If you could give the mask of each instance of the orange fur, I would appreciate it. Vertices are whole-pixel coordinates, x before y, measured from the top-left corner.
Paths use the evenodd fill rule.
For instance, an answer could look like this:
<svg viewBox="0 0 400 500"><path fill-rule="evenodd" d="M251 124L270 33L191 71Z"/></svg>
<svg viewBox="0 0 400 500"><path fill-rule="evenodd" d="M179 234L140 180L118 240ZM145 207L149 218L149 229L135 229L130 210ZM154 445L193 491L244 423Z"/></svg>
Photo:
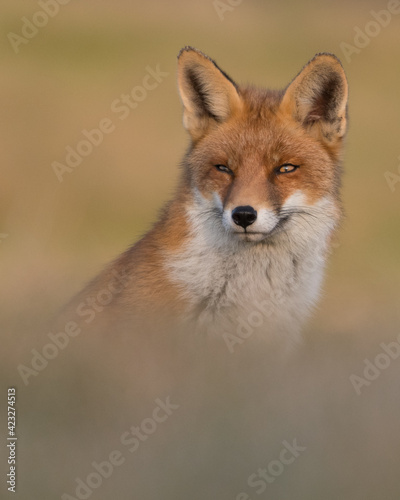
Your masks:
<svg viewBox="0 0 400 500"><path fill-rule="evenodd" d="M339 61L330 54L319 54L308 64L285 90L277 91L238 86L209 58L197 50L187 47L181 51L178 61L178 83L184 109L184 125L191 137L191 143L185 157L182 175L175 197L165 208L159 220L143 238L114 262L79 295L78 301L89 294L95 294L107 285L115 272L127 274L132 278L107 309L111 315L140 314L154 315L158 312L181 316L190 309L191 295L185 291L185 285L172 278L168 268L168 260L179 257L190 241L194 232L189 214L196 204L196 196L209 201L216 196L222 205L221 209L228 212L238 206L252 205L278 214L284 203L300 190L308 206L312 207L319 199L334 199L333 219L338 220L340 216L340 158L346 126L347 94L347 82ZM277 170L283 164L292 164L300 167L288 174L278 175ZM247 244L269 246L268 234L265 241ZM226 166L230 172L217 170L216 165ZM194 309L204 307L200 302ZM207 266L206 256L202 265Z"/></svg>

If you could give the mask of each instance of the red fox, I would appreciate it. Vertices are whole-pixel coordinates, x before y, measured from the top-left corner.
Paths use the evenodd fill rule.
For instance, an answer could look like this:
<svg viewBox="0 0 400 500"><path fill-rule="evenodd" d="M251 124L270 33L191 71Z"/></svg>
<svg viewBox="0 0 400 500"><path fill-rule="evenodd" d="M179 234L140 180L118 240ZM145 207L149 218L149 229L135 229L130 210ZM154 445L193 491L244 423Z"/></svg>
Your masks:
<svg viewBox="0 0 400 500"><path fill-rule="evenodd" d="M190 144L184 158L181 178L174 199L166 205L160 218L146 235L105 269L80 295L75 313L89 324L99 307L116 318L126 315L154 317L165 314L184 321L191 320L210 329L248 334L249 325L295 340L318 295L327 253L342 212L340 198L341 156L347 118L348 85L341 63L333 54L318 53L283 91L238 86L213 60L195 48L185 46L178 55L178 87L183 106L183 123L190 136Z"/></svg>

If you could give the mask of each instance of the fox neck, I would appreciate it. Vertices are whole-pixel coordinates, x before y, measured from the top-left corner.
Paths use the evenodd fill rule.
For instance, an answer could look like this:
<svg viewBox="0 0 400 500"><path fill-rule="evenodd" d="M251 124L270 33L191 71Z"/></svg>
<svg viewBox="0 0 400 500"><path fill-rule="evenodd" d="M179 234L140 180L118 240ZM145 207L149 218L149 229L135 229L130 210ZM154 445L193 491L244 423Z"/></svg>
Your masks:
<svg viewBox="0 0 400 500"><path fill-rule="evenodd" d="M223 228L221 217L222 207L218 207L218 200L205 200L198 191L193 190L190 200L186 202L185 224L187 228L187 236L178 249L171 253L164 262L169 279L181 289L181 298L186 304L186 314L197 318L199 322L212 324L216 328L236 328L243 319L258 311L264 311L263 327L280 334L297 335L293 332L298 330L317 298L323 275L326 255L334 225L329 213L332 203L328 200L321 200L318 207L322 215L314 221L310 229L306 224L289 224L285 230L259 243L240 242Z"/></svg>

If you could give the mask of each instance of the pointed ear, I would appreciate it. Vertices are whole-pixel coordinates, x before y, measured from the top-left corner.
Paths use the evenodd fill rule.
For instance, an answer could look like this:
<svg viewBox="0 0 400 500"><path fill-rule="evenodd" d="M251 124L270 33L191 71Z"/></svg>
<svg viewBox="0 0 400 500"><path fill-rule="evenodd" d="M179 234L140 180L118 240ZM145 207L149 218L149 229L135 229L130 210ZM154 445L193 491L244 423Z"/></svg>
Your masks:
<svg viewBox="0 0 400 500"><path fill-rule="evenodd" d="M280 107L283 112L289 114L304 126L310 134L329 146L333 146L345 135L347 123L347 113L348 85L343 68L339 60L333 54L317 54L303 69L287 88L283 97Z"/></svg>
<svg viewBox="0 0 400 500"><path fill-rule="evenodd" d="M241 108L241 99L239 95L237 85L219 68L215 62L199 51L190 47L186 47L178 54L178 86L180 95L184 108L183 122L184 126L189 132L193 140L197 140L204 135L211 126L224 122Z"/></svg>

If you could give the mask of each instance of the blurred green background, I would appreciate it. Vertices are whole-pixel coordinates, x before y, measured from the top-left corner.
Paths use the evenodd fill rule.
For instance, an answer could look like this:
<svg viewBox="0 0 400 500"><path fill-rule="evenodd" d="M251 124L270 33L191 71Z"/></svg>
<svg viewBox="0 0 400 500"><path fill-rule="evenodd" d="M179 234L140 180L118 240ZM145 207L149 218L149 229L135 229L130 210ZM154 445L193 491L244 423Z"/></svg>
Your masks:
<svg viewBox="0 0 400 500"><path fill-rule="evenodd" d="M135 241L150 227L163 203L171 197L179 174L178 166L189 140L181 125L181 108L176 85L176 57L182 46L193 45L214 58L237 82L282 89L316 52L331 51L342 60L350 84L350 125L345 149L343 199L347 216L339 235L339 244L329 261L322 299L304 334L308 343L333 342L341 353L351 344L355 351L352 366L359 367L367 345L376 350L381 340L392 339L399 333L400 315L400 182L391 190L384 173L400 174L400 65L400 14L395 14L370 42L347 60L340 44L355 44L356 26L364 32L367 24L374 19L372 13L387 9L388 1L278 1L244 0L233 8L227 0L218 3L227 6L220 19L214 1L153 0L71 1L15 53L8 37L11 32L21 35L24 16L30 20L41 8L37 2L2 0L0 8L1 39L0 44L0 118L2 179L0 183L0 243L2 340L6 348L2 371L10 382L18 385L16 364L28 361L30 350L38 345L33 326L54 313L109 261ZM64 163L67 145L74 147L83 138L82 129L95 129L103 118L111 118L116 128L60 184L51 166L55 160ZM169 74L123 121L111 109L111 102L141 83L149 65Z"/></svg>

